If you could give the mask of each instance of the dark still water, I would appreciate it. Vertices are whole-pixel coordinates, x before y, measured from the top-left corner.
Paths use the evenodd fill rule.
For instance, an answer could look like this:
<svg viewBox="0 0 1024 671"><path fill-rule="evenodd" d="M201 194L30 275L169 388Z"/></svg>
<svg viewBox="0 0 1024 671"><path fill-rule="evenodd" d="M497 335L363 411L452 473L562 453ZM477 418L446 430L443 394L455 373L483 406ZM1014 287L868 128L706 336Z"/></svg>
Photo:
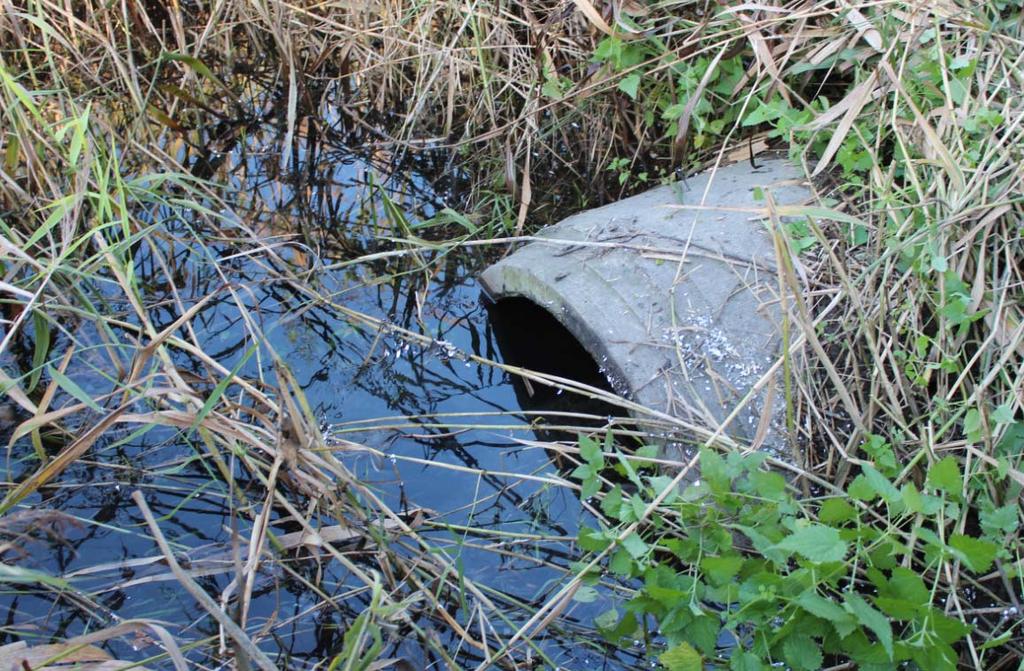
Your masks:
<svg viewBox="0 0 1024 671"><path fill-rule="evenodd" d="M523 409L524 402L605 416L606 409L568 402L554 391L525 388L500 369L467 361L466 354L503 362L518 329L531 335L531 348L562 364L579 353L544 327L544 317L513 305L493 319L473 279L496 251L454 251L426 242L440 230L414 228L444 207L443 185L453 183L442 159L403 163L402 178L382 178L365 146L357 159L342 131L301 134L288 171L276 167L281 130L250 123L242 129L218 129L200 151L182 146L178 157L202 176L230 185L236 205L217 231L167 209L152 213L173 235L135 252L140 296L157 331L173 323L187 307L212 294L191 322L187 338L223 368L270 391L277 383L275 355L294 376L333 454L387 506L410 520L449 573L436 579L467 586L460 596L425 582L420 545L396 533L389 560L367 539L336 544L355 567L381 573L394 601L409 599L410 620L385 625L381 658L400 659L412 669L475 668L484 654L458 634L453 621L476 642L509 638L572 574L576 528L586 514L548 450L534 444L537 413ZM0 594L0 644L21 640L48 643L136 618L163 621L199 669L231 666L217 625L172 576L130 494L141 490L182 565L203 589L233 613L254 512L262 511L267 490L238 463L243 454L221 454L234 481L225 480L200 432L142 423L116 426L58 479L20 504L0 526L8 564L67 580L71 588L8 581ZM345 631L370 602L370 591L343 563L317 548L293 547L265 556L256 573L245 629L279 668L325 668L344 647ZM643 649L609 652L593 632L593 620L618 600L602 589L572 603L524 650L521 667L630 668L645 664ZM79 353L67 374L85 392L98 395L116 383L103 330L88 322L69 322L50 353L53 364L72 343ZM172 666L150 638L107 643L113 654L158 669ZM27 437L11 449L5 481L21 481L39 465ZM314 527L330 527L343 521L314 498L290 497ZM103 284L89 289L106 317L131 321L131 309ZM210 362L176 351L179 374L190 380L209 379ZM283 509L273 506L271 531L280 536L302 530ZM273 249L273 255L236 241L248 236ZM400 231L422 242L419 246L388 241ZM159 280L170 266L178 280L174 288ZM414 579L404 579L394 558L402 558ZM430 598L443 600L448 617L440 617ZM77 429L85 432L100 416L82 418ZM425 337L417 341L401 334L399 328ZM133 352L117 353L127 368ZM342 127L327 117L323 128ZM53 407L74 401L59 396ZM244 405L245 393L231 392Z"/></svg>

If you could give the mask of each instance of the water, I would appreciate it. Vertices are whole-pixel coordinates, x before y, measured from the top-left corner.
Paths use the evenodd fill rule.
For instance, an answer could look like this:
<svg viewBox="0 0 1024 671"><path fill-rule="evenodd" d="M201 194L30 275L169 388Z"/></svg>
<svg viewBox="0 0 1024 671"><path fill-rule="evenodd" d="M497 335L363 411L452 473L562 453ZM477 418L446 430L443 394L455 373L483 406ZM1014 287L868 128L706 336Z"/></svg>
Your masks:
<svg viewBox="0 0 1024 671"><path fill-rule="evenodd" d="M417 530L469 580L478 583L508 619L495 633L507 636L561 587L574 554L570 543L584 514L572 490L553 484L564 478L545 450L522 442L536 438L522 404L540 403L499 369L466 361L465 354L502 361L502 347L473 277L491 260L487 253L420 251L422 264L409 259L345 265L351 258L397 248L381 239L390 211L382 204L381 187L413 222L426 220L445 205L453 180L442 156L406 160L395 174L373 168L373 157L352 150L341 120L325 110L321 122L330 130L315 141L300 134L289 170L279 169L281 129L266 124L242 133L219 128L208 137L234 138L198 155L181 146L180 158L198 174L230 185L237 193L228 218L277 247L279 262L244 254L188 217L170 227L181 237L135 256L143 294L158 332L179 317L175 299L186 305L214 293L193 321L195 344L226 368L273 388L275 377L269 354L274 351L292 372L340 460L396 512L427 508L429 521ZM198 434L164 427L118 425L50 487L26 500L0 528L10 563L72 581L75 593L31 585L7 585L0 594L0 643L64 638L133 618L163 620L179 640L200 644L189 659L216 668L218 627L170 575L130 494L141 489L182 564L208 593L218 599L234 578L233 538L248 538L250 529L223 477L219 477ZM312 668L339 653L348 624L369 602L361 583L331 557L294 551L277 563L264 562L255 585L247 628L280 668ZM610 653L593 634L591 621L614 601L604 590L592 603L574 603L536 641L561 668L630 668L643 663L641 649ZM74 339L82 353L69 375L91 395L113 388L101 333L87 323L69 323L54 352ZM460 666L474 667L482 658L425 608L414 618ZM449 668L400 627L389 633L383 656L406 659L414 668ZM28 439L15 443L6 480L20 481L36 467ZM118 640L109 646L118 657L137 661L159 651L148 640ZM145 281L170 261L181 270L177 292ZM335 307L311 300L311 292L390 325L378 328L355 322ZM518 328L533 332L537 316L514 311L503 316L505 339ZM377 567L373 544L343 546L350 559L368 570ZM106 314L131 320L130 306L101 285L94 295L107 298ZM236 481L260 507L265 491L235 463ZM209 371L193 357L176 355L180 374L204 379ZM605 409L547 398L560 408L607 414ZM468 627L475 620L455 601L450 614ZM427 337L418 343L395 334L392 325ZM84 417L77 429L84 432L100 415ZM327 526L338 521L320 513L312 521ZM467 527L515 535L469 534ZM294 523L275 527L276 534L297 531ZM248 354L256 331L260 355Z"/></svg>

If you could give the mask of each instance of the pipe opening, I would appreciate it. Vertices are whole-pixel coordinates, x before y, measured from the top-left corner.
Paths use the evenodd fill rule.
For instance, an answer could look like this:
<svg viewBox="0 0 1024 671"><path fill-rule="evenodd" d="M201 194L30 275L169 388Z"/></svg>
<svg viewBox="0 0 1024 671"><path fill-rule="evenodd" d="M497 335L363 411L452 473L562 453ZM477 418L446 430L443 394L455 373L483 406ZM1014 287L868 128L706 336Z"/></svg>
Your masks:
<svg viewBox="0 0 1024 671"><path fill-rule="evenodd" d="M613 388L595 360L577 339L547 310L530 300L522 297L507 297L494 302L486 301L495 340L505 363L542 373L562 377L613 393ZM593 415L601 420L586 421L552 416L547 418L549 423L603 426L608 416L620 416L624 414L622 409L605 401L541 384L529 382L514 374L512 382L520 406L523 410L543 413L560 412L583 413Z"/></svg>

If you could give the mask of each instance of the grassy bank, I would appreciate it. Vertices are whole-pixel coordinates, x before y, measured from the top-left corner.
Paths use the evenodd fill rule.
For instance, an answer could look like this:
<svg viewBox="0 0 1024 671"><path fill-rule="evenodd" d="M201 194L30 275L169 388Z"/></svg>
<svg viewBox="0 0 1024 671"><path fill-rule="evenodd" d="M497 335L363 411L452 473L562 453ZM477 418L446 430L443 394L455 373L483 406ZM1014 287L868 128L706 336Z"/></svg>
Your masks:
<svg viewBox="0 0 1024 671"><path fill-rule="evenodd" d="M280 540L267 533L271 510L284 510L305 529L343 522L371 539L379 573L335 543L322 546L363 582L358 605L343 605L347 633L329 668L369 668L396 632L409 632L449 667L555 665L535 641L560 628L560 614L607 588L622 596L589 630L590 645L627 649L642 640L647 658L667 668L1017 668L1024 656L1019 528L1024 440L1024 314L1022 310L1022 17L1019 2L706 2L445 2L19 2L0 13L0 310L3 320L0 361L14 463L1 508L8 523L80 465L133 431L157 431L191 446L255 547L281 557ZM429 346L430 337L383 323L317 284L326 267L353 268L360 283L406 277L417 292L455 249L525 234L561 215L725 162L748 161L779 147L807 169L819 201L774 230L784 259L778 282L786 311L786 425L796 458L784 465L706 445L695 462L659 471L642 458L621 454L611 433L556 448L579 465L570 481L552 477L551 486L579 490L593 505L559 589L538 604L515 603L463 579L457 564L419 533L423 520L391 510L335 457L342 446L327 437L228 262L242 256L310 305L342 313L356 329L376 329ZM317 186L307 167L331 143L357 147L382 173L411 166L438 184L451 207L421 226L383 189L359 206L368 214L342 226L301 198ZM265 635L245 625L259 550L235 567L237 590L208 609L222 640L200 644L209 661L270 666ZM223 362L206 346L199 314L212 302L227 303L247 334L245 351ZM255 142L253 171L274 188L246 189L224 157ZM73 595L74 586L24 569L5 554L10 579ZM670 484L681 468L700 467L701 484L681 494ZM185 663L171 637L156 663ZM444 645L417 614L464 644ZM140 521L156 540L161 522L147 512ZM262 143L268 124L281 132Z"/></svg>

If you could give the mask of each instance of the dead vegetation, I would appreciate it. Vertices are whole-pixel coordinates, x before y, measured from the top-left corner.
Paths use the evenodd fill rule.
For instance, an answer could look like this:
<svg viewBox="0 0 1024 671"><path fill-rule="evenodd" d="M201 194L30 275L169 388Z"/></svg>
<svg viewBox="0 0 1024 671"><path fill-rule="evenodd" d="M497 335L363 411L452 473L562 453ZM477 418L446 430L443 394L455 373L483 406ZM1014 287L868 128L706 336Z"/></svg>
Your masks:
<svg viewBox="0 0 1024 671"><path fill-rule="evenodd" d="M583 575L559 565L567 583L543 603L521 604L465 578L427 530L445 527L427 512L395 511L352 474L337 454L385 451L359 443L360 429L327 437L229 262L242 257L311 306L338 311L356 327L434 347L432 338L347 306L344 286L318 283L323 271L384 264L383 276L433 277L449 252L461 246L502 244L559 214L719 161L752 160L772 144L787 141L815 178L822 199L797 226L777 228L781 251L793 260L780 278L792 312L784 365L794 373L786 399L790 435L805 449L806 463L787 465L818 490L842 491L868 466L895 461L887 476L895 488L922 482L929 466L953 454L962 469L963 498L947 530L977 533L982 512L1019 506L1024 360L1024 317L1021 306L1021 38L1012 2L746 2L675 1L378 2L7 0L0 4L0 383L9 402L10 482L1 505L8 577L102 612L91 597L61 579L18 568L17 557L32 534L60 534L60 513L25 514L96 450L136 430L162 431L195 447L245 533L188 570L161 536L160 519L136 496L161 573L146 579L179 581L216 623L216 634L192 640L205 661L270 668L274 623L251 627L249 604L263 564L271 562L316 593L321 587L304 571L310 556L341 565L357 580L358 612L323 593L318 607L343 611L351 633L332 668L398 668L399 660L374 661L393 639L409 636L451 669L474 664L516 668L547 662L535 640L559 626ZM377 234L325 234L341 206L316 209L304 200L317 186L300 166L332 159L321 146L352 144L382 166L417 164L447 185L467 213L417 236L393 201ZM963 664L999 669L1020 657L1019 633L1003 614L1018 603L1017 523L1000 531L1008 553L977 590L991 605L960 602L960 560L944 560L932 571L947 612L1007 641L995 660L983 656L983 637L967 638ZM202 315L212 305L229 305L246 335L246 350L227 363L210 353ZM270 124L284 131L263 145L265 190L230 192L240 173L224 159ZM87 641L71 638L62 649L2 649L35 666L59 660L113 663ZM184 651L159 629L144 664L184 666ZM520 554L516 544L538 539L479 529L493 551ZM503 477L578 491L577 483L546 473L503 473ZM720 437L713 427L683 427L650 412L652 430L683 430L704 440ZM224 593L210 596L190 570L234 576ZM620 542L657 512L668 490L617 538ZM912 523L902 519L888 528L905 540ZM285 518L298 528L279 534L271 523ZM341 135L324 115L344 118ZM574 384L527 373L540 383Z"/></svg>

